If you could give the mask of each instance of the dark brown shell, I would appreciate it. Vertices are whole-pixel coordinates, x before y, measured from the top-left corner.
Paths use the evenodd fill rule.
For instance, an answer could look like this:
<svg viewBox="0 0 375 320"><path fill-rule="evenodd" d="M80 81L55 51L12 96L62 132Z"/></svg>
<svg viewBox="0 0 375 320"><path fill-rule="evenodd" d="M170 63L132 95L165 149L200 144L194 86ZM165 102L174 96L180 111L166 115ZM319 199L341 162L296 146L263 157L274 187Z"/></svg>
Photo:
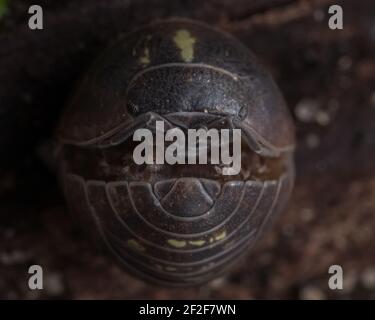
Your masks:
<svg viewBox="0 0 375 320"><path fill-rule="evenodd" d="M253 54L235 38L201 23L183 20L169 20L156 23L122 37L105 51L87 74L80 85L68 110L64 115L59 133L62 139L73 144L88 144L109 135L133 121L135 117L148 112L153 112L161 115L179 112L201 112L205 110L212 114L229 115L248 127L265 145L280 151L292 150L294 146L294 128L283 98L271 77L259 63ZM178 31L187 31L194 44L194 53L191 60L185 62L174 40Z"/></svg>
<svg viewBox="0 0 375 320"><path fill-rule="evenodd" d="M62 118L58 133L60 145L61 175L68 204L81 218L84 224L91 226L94 234L100 235L109 248L129 270L150 281L174 286L198 284L215 277L237 261L255 241L271 217L281 210L288 198L293 184L294 174L292 155L295 141L292 121L278 88L247 48L231 36L200 23L183 20L170 20L153 24L121 38L102 55L87 74ZM224 178L214 172L212 167L189 166L179 167L165 165L144 169L132 164L131 135L137 127L152 127L157 119L162 119L169 127L194 128L200 127L241 128L248 147L243 160L251 173ZM253 166L259 158L269 166L267 174L257 173Z"/></svg>

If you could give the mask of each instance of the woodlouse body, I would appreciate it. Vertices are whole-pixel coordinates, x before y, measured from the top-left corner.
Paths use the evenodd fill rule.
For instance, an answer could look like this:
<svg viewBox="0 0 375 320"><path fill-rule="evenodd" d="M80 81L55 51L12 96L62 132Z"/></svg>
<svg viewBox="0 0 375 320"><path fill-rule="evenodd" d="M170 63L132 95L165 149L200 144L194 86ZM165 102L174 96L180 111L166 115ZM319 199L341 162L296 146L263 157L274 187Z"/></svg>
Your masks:
<svg viewBox="0 0 375 320"><path fill-rule="evenodd" d="M281 210L288 198L293 184L294 170L292 157L295 141L292 121L278 88L247 48L231 36L200 23L175 19L155 23L120 38L98 59L83 80L62 118L58 133L60 148L61 175L68 204L95 233L100 235L109 248L129 270L152 282L178 286L199 284L215 277L237 261L255 241L271 217ZM221 176L213 165L172 165L137 166L132 159L132 134L138 127L154 130L156 120L161 120L170 128L240 128L243 137L242 168L240 174L233 176Z"/></svg>

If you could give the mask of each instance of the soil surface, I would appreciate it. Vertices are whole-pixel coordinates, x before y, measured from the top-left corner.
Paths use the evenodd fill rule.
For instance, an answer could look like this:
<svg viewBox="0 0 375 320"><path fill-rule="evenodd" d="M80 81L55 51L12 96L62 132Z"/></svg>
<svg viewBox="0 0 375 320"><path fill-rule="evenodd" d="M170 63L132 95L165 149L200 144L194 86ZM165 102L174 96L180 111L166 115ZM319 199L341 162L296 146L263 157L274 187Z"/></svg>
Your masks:
<svg viewBox="0 0 375 320"><path fill-rule="evenodd" d="M374 0L312 1L265 0L155 1L93 0L37 1L44 9L44 30L32 31L27 27L29 5L36 1L8 0L5 14L0 10L0 197L0 299L51 299L55 298L78 299L135 299L139 298L178 299L224 299L314 299L375 298L375 18ZM54 175L53 161L49 149L57 119L76 82L94 57L117 34L128 31L152 19L170 16L182 16L200 19L234 34L258 55L274 76L285 96L296 123L298 143L296 154L297 179L293 195L288 207L247 258L231 273L201 288L179 290L154 287L130 276L108 257L90 244L74 217L68 213ZM28 267L34 263L44 268L44 290L31 291L28 287ZM344 8L344 30L328 29L328 6L339 3ZM328 286L330 265L341 265L344 273L344 290L331 290Z"/></svg>

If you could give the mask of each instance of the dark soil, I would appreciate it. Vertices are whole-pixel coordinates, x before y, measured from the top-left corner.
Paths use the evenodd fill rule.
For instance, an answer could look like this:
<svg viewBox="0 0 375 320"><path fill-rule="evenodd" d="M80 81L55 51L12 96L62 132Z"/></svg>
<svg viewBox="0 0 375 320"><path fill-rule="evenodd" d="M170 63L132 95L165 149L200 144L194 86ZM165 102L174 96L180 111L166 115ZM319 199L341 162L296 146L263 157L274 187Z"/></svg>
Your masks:
<svg viewBox="0 0 375 320"><path fill-rule="evenodd" d="M29 5L36 1L10 0L6 16L0 18L0 269L0 298L10 299L67 298L77 299L96 298L110 299L159 298L230 298L251 299L277 298L312 299L375 298L375 127L375 4L373 0L345 1L316 0L306 1L268 0L156 1L93 0L39 1L45 12L44 31L31 31L27 26ZM296 121L298 144L296 155L297 178L293 196L288 207L246 260L239 264L235 271L203 288L176 290L154 287L133 278L123 271L110 258L93 248L73 217L67 212L54 174L49 145L58 116L76 82L92 59L116 34L130 30L151 19L170 16L185 16L203 20L231 32L252 49L270 69L283 92ZM33 264L43 265L45 276L45 290L35 291L28 290L28 267ZM327 9L330 4L342 4L344 11L344 30L329 30ZM328 267L334 264L342 265L344 272L344 289L333 291L328 288Z"/></svg>

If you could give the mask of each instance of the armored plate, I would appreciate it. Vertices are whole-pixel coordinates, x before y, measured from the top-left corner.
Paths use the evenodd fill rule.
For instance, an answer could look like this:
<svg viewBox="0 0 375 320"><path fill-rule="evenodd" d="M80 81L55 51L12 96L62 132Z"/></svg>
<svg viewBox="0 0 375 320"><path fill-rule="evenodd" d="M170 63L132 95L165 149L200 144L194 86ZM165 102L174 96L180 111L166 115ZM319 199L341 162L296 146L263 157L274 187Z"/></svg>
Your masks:
<svg viewBox="0 0 375 320"><path fill-rule="evenodd" d="M155 23L121 37L101 55L84 78L62 119L59 132L60 137L65 143L86 145L112 135L121 128L132 123L137 116L150 112L162 115L181 112L204 112L217 115L231 116L238 126L245 128L261 145L269 148L268 153L273 154L294 149L294 128L283 98L273 80L250 51L232 36L201 23L185 20L173 19L162 22Z"/></svg>
<svg viewBox="0 0 375 320"><path fill-rule="evenodd" d="M294 179L294 170L292 157L295 140L292 121L278 88L247 48L231 36L200 23L183 20L171 20L153 24L120 38L98 59L83 80L62 118L58 133L61 176L68 204L95 238L101 238L110 250L128 270L149 281L172 286L196 285L216 277L238 261L255 242L272 217L281 211L289 197ZM183 130L191 128L240 128L243 133L242 171L234 176L223 176L215 165L136 165L132 156L134 145L132 135L137 128L147 128L154 131L156 120L163 120L167 129L179 127Z"/></svg>

